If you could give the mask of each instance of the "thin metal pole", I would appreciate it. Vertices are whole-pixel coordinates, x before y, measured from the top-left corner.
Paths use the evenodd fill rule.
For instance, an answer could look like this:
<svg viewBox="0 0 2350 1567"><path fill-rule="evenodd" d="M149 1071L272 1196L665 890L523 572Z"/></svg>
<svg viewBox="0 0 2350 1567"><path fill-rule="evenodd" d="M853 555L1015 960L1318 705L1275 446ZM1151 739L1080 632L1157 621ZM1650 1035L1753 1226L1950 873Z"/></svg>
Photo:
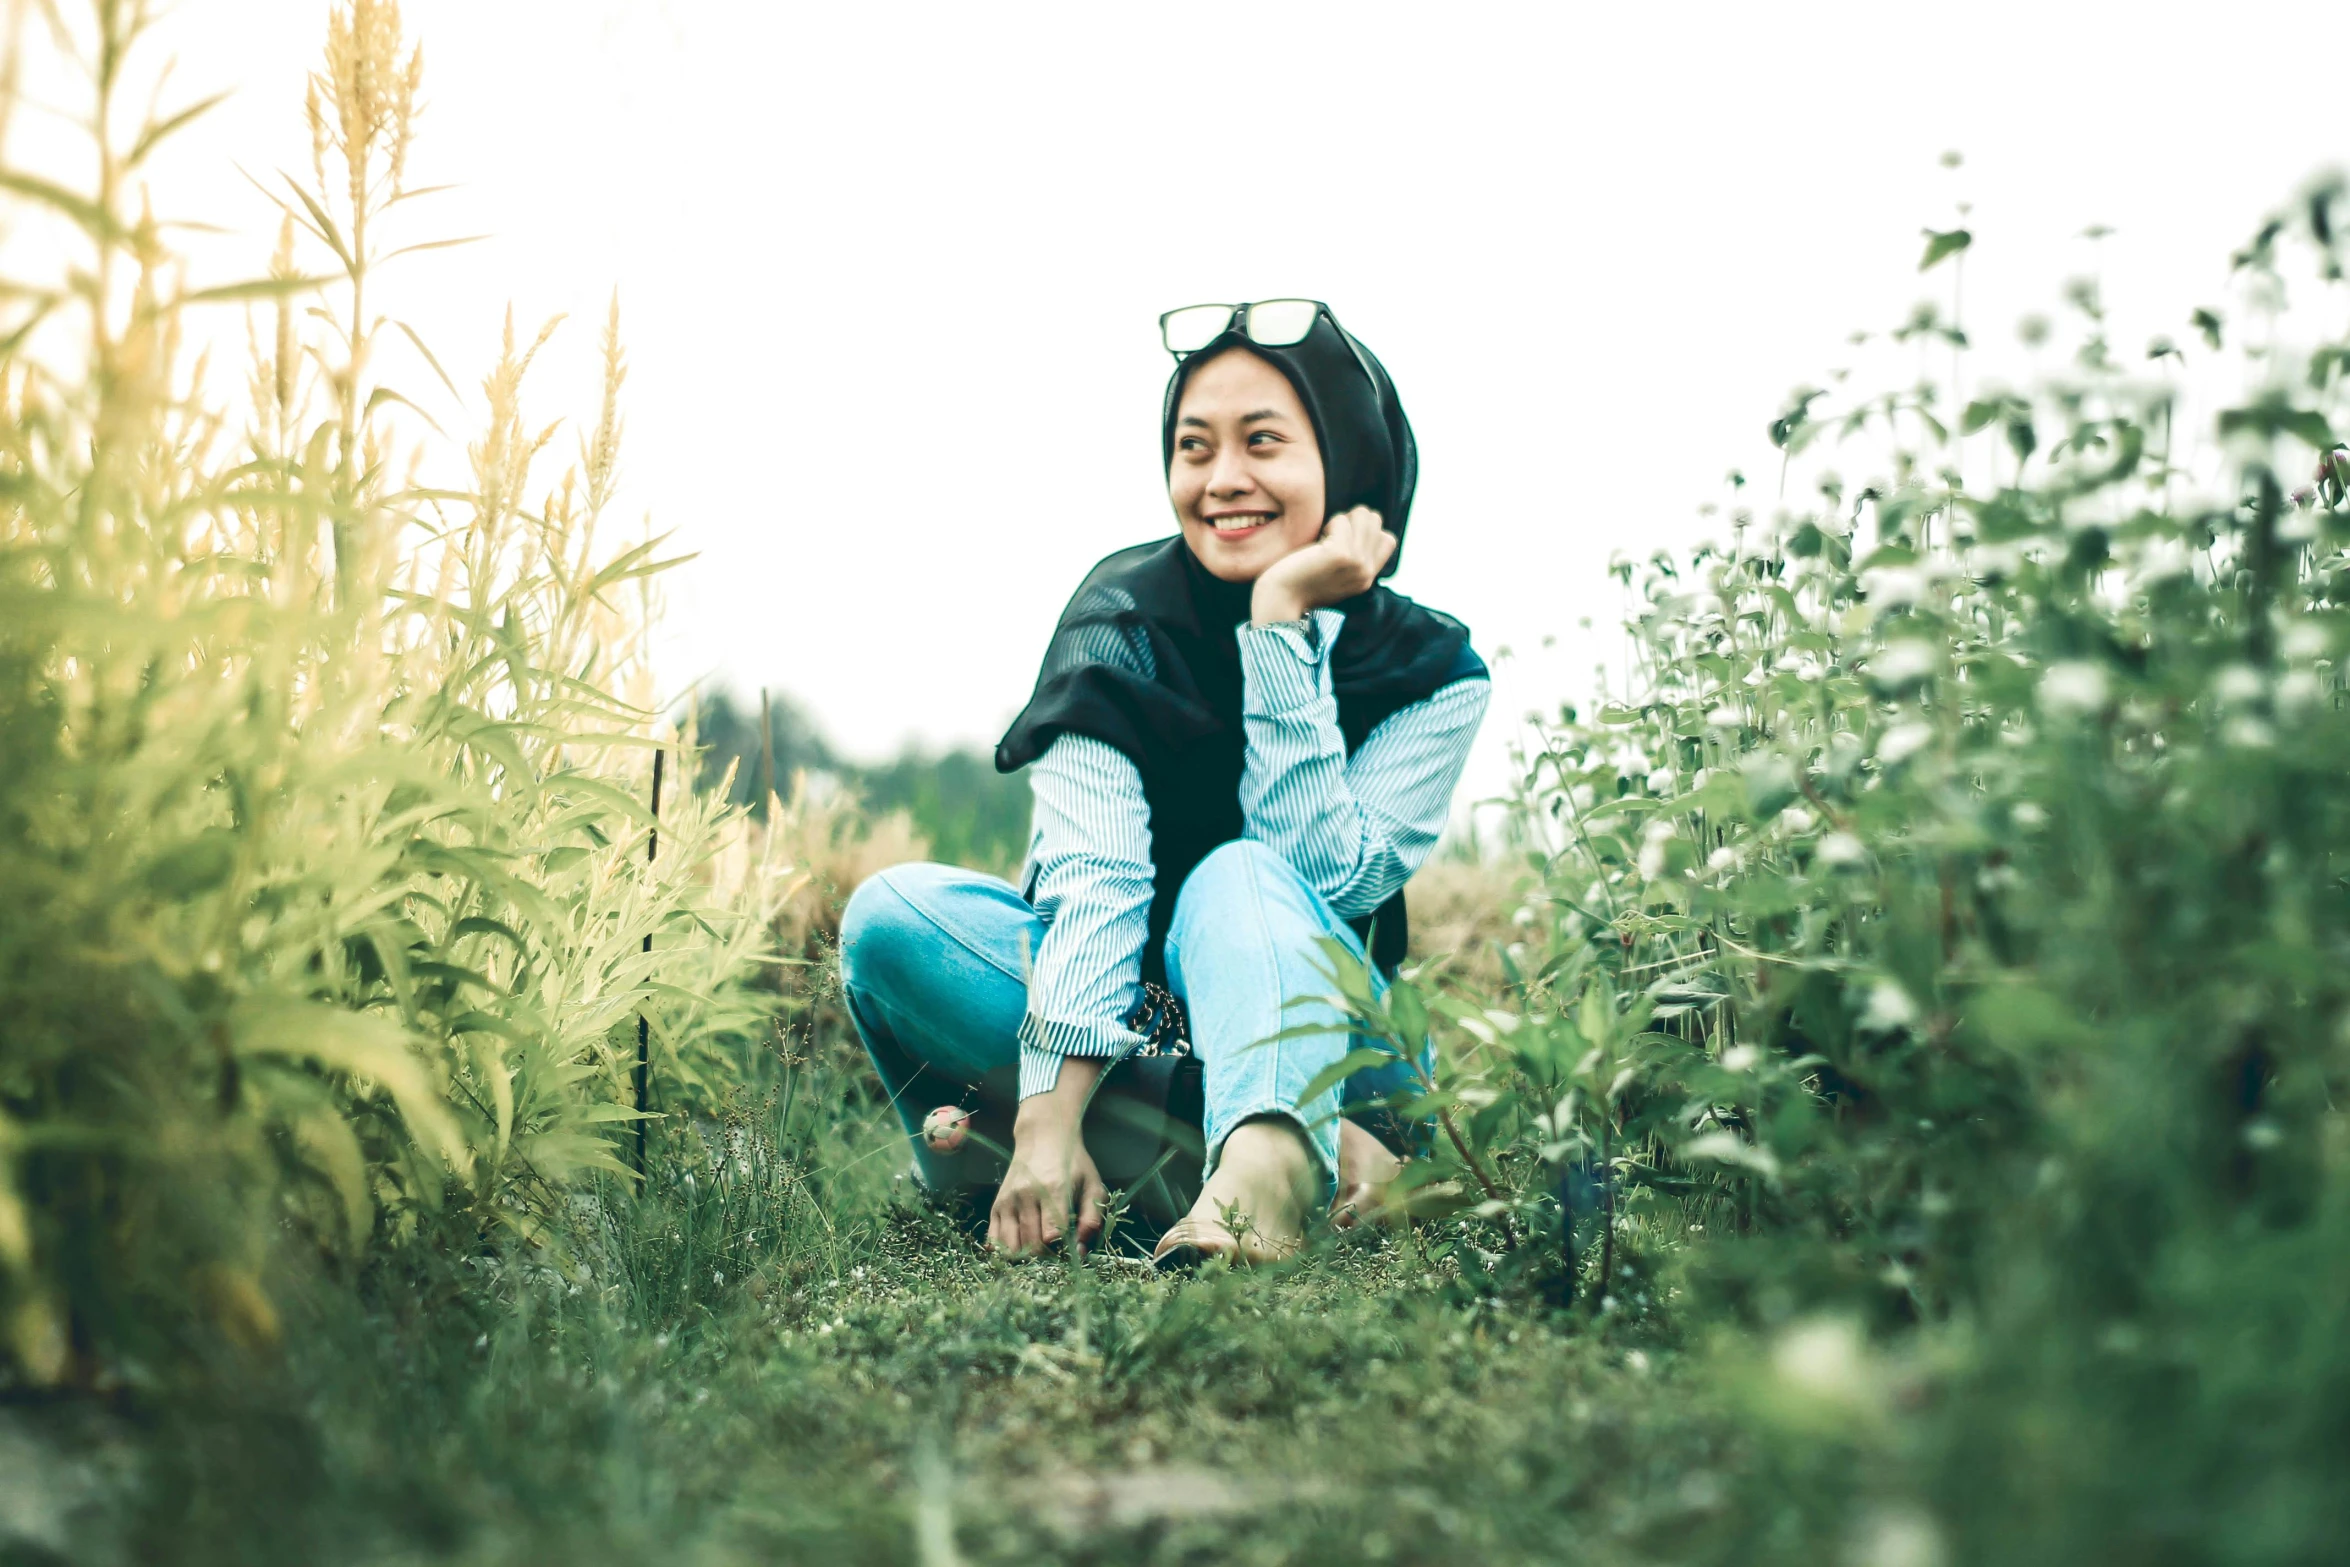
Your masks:
<svg viewBox="0 0 2350 1567"><path fill-rule="evenodd" d="M637 1021L637 1058L634 1076L634 1106L638 1116L635 1133L635 1172L639 1189L643 1187L647 1165L647 1120L649 1085L649 1023L646 1015L641 1009ZM656 748L653 759L651 791L651 812L655 821L648 838L648 867L656 860L658 847L658 817L662 793L664 753ZM648 955L652 949L652 936L649 929L643 939L643 951Z"/></svg>
<svg viewBox="0 0 2350 1567"><path fill-rule="evenodd" d="M762 794L759 800L757 814L763 820L767 818L775 803L776 783L771 707L768 689L761 687L762 763Z"/></svg>

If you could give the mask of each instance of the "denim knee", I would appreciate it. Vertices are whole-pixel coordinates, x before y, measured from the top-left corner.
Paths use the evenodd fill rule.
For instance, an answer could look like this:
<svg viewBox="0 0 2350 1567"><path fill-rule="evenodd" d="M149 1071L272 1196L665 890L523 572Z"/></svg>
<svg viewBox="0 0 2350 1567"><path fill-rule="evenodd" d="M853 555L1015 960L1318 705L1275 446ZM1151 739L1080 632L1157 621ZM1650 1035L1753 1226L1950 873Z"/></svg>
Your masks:
<svg viewBox="0 0 2350 1567"><path fill-rule="evenodd" d="M1177 930L1209 908L1225 904L1245 890L1270 884L1315 899L1319 897L1285 858L1261 842L1237 838L1212 849L1189 873L1179 891L1171 924Z"/></svg>
<svg viewBox="0 0 2350 1567"><path fill-rule="evenodd" d="M918 906L925 895L943 885L948 867L926 862L911 862L877 872L858 886L844 909L838 937L843 984L856 987L861 970L870 980L913 953L917 941L926 935L928 925Z"/></svg>

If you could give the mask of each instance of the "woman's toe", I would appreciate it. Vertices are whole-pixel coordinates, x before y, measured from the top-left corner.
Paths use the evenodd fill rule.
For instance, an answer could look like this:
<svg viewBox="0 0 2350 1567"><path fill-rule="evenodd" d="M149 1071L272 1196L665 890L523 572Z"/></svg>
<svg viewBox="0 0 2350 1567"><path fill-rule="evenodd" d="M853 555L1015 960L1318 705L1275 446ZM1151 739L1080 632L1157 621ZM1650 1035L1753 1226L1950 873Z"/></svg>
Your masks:
<svg viewBox="0 0 2350 1567"><path fill-rule="evenodd" d="M1237 1239L1220 1224L1199 1221L1188 1216L1166 1231L1153 1254L1153 1264L1170 1271L1193 1267L1213 1257L1233 1257L1240 1249Z"/></svg>

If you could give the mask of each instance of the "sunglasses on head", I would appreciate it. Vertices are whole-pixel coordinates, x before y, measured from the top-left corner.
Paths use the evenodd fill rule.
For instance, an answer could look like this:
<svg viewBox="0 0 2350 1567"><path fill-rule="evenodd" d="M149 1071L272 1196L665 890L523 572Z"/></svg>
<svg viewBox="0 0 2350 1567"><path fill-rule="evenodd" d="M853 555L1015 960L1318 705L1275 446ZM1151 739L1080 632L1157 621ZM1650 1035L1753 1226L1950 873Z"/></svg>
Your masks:
<svg viewBox="0 0 2350 1567"><path fill-rule="evenodd" d="M1360 344L1337 321L1329 306L1321 301L1289 298L1238 304L1211 303L1184 307L1162 314L1159 320L1165 347L1180 361L1231 331L1239 330L1248 342L1268 347L1288 347L1304 342L1318 319L1328 319L1374 389L1381 381Z"/></svg>
<svg viewBox="0 0 2350 1567"><path fill-rule="evenodd" d="M1158 317L1165 348L1180 360L1236 329L1250 342L1273 348L1297 345L1309 335L1317 319L1330 314L1328 306L1320 301L1289 298L1238 304L1199 304L1170 311Z"/></svg>

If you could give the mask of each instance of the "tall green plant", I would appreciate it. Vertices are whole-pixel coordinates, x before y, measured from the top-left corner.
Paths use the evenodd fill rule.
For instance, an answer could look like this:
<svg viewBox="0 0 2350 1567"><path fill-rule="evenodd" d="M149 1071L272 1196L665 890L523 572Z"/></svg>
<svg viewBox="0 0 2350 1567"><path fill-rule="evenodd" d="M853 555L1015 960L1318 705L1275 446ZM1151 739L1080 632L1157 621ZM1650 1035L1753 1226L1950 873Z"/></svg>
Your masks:
<svg viewBox="0 0 2350 1567"><path fill-rule="evenodd" d="M1770 429L1793 483L1817 497L1765 520L1738 512L1730 544L1620 569L1638 594L1627 696L1543 726L1527 752L1516 817L1529 875L1504 1003L1410 985L1354 1007L1367 1028L1416 1045L1421 1018L1449 1019L1451 1071L1427 1105L1473 1103L1470 1145L1510 1190L1503 1203L1560 1237L1603 1313L1625 1302L1615 1251L1634 1243L1671 1269L1687 1326L1716 1313L1783 1334L1775 1396L1793 1480L1866 1470L1923 1500L1980 1559L2296 1559L2341 1533L2350 1361L2350 723L2340 670L2350 639L2350 469L2341 182L2318 181L2236 257L2244 324L2196 310L2198 379L2167 337L2125 365L2093 284L2068 291L2080 330L2071 360L2035 386L1987 389L1956 408L1945 381L1846 398L1804 388ZM2242 387L2199 421L2189 398L2231 334L2242 347ZM1965 347L1957 323L1924 306L1899 335ZM1819 465L1830 451L1883 469L1852 487ZM1869 1352L1851 1324L1897 1333L1893 1361ZM1965 248L1931 235L1925 269Z"/></svg>
<svg viewBox="0 0 2350 1567"><path fill-rule="evenodd" d="M314 178L283 181L288 223L269 277L225 288L190 290L156 220L129 212L129 181L149 151L202 108L118 133L113 104L150 13L143 4L96 5L84 31L101 176L89 195L11 172L0 185L76 235L85 255L57 286L13 285L16 319L0 347L0 880L0 1300L10 1374L38 1382L159 1373L193 1333L265 1340L277 1330L265 1279L280 1235L347 1259L389 1242L542 1230L570 1183L617 1162L638 1014L650 1015L663 1104L727 1090L765 1023L745 983L766 954L767 879L723 807L688 789L666 802L653 861L646 766L659 738L643 647L657 543L600 544L620 447L618 318L606 329L603 409L575 467L532 505L534 465L555 432L525 423L520 391L535 348L508 333L461 489L422 487L392 459L405 397L376 374L386 330L423 345L375 304L387 228L415 193L404 184L420 68L391 0L356 0L335 13L309 102ZM255 334L249 409L233 413L178 348L192 311L259 301L273 331ZM297 265L304 236L332 265L310 278Z"/></svg>

